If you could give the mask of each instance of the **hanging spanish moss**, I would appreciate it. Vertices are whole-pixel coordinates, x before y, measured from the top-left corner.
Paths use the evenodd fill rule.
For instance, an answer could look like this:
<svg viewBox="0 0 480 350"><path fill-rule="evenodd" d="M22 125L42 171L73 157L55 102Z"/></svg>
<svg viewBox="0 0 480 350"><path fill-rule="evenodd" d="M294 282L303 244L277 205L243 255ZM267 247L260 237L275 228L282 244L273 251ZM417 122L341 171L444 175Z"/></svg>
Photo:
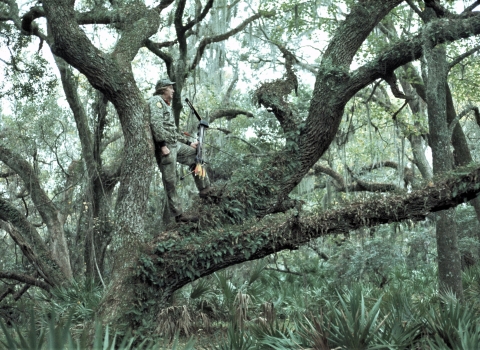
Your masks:
<svg viewBox="0 0 480 350"><path fill-rule="evenodd" d="M315 185L315 177L313 176L305 176L297 186L297 191L298 195L307 194L307 193L311 193L314 191Z"/></svg>

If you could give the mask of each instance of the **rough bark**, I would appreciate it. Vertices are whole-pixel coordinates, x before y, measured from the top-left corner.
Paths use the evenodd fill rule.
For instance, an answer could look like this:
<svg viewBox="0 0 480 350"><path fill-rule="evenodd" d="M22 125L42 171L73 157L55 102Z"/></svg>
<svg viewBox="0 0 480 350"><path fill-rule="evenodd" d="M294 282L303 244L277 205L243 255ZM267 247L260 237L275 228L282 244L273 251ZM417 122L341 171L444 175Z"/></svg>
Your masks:
<svg viewBox="0 0 480 350"><path fill-rule="evenodd" d="M57 263L63 274L69 280L73 279L69 253L62 224L59 219L60 214L54 203L50 199L43 189L38 178L35 173L33 168L19 155L0 144L0 160L2 161L19 175L22 179L26 188L27 188L36 207L39 213L46 225L51 235L51 244L52 256Z"/></svg>
<svg viewBox="0 0 480 350"><path fill-rule="evenodd" d="M173 292L187 283L231 265L247 261L261 258L284 249L295 249L311 240L325 235L344 234L356 229L407 220L420 221L432 212L442 211L470 200L480 191L480 167L465 174L458 174L452 178L429 184L424 188L407 195L397 195L389 197L375 197L368 201L309 216L293 216L289 221L273 222L265 219L243 231L224 233L219 237L211 237L205 233L201 235L194 233L179 242L179 232L165 232L152 242L147 243L145 253L137 269L140 277L132 279L138 290L146 291L135 297L150 298L156 294L157 307L161 308L167 305ZM445 244L451 244L446 239Z"/></svg>
<svg viewBox="0 0 480 350"><path fill-rule="evenodd" d="M93 108L94 116L96 121L93 135L90 131L87 114L81 102L77 92L77 85L70 69L64 60L56 57L56 63L59 70L65 95L74 116L82 150L82 158L85 164L87 175L86 191L78 224L76 246L83 251L83 255L80 266L85 266L87 278L96 280L101 279L104 274L104 263L107 246L110 242L113 229L111 222L113 221L109 214L112 201L113 188L117 182L115 174L108 176L103 168L101 153L101 147L104 136L104 132L107 121L107 100L102 93L98 92Z"/></svg>
<svg viewBox="0 0 480 350"><path fill-rule="evenodd" d="M329 167L317 164L312 168L314 174L318 175L320 173L326 174L330 176L334 181L335 190L341 192L357 192L361 191L380 192L385 192L400 191L403 190L394 184L388 183L380 183L363 181L359 179L354 179L354 181L347 185L344 180L342 175L338 173ZM372 166L366 167L366 170L371 170L385 166L389 166L391 167L398 168L398 164L391 162L381 162Z"/></svg>
<svg viewBox="0 0 480 350"><path fill-rule="evenodd" d="M425 154L426 148L426 144L424 139L425 135L423 135L420 133L413 133L407 136L410 142L415 163L421 174L423 179L430 180L433 176L433 170L428 161ZM408 102L410 109L414 115L425 116L424 110L421 106L422 101L418 98L422 96L424 102L426 98L425 96L424 85L417 84L415 89L404 79L400 79L403 88L406 94L414 97L408 100ZM410 72L416 72L415 68L410 64L409 67L404 69ZM414 78L419 79L416 81L421 81L419 76L417 74ZM416 122L417 129L421 127L418 122Z"/></svg>
<svg viewBox="0 0 480 350"><path fill-rule="evenodd" d="M447 81L448 67L446 57L446 50L444 46L434 46L429 37L430 31L426 30L424 34L424 52L428 73L426 96L429 130L429 144L432 149L433 169L435 175L450 171L453 167L453 156L450 150L451 138L447 121ZM455 214L453 210L446 210L439 213L436 224L436 233L439 285L441 290L451 290L459 299L463 298L463 291L460 254L458 247ZM426 8L426 15L430 18L435 16Z"/></svg>
<svg viewBox="0 0 480 350"><path fill-rule="evenodd" d="M45 0L43 4L51 33L50 47L53 53L62 58L86 76L92 86L104 94L117 110L125 141L121 174L116 207L116 219L115 239L112 245L115 256L112 277L114 281L123 281L126 274L137 262L140 245L145 238L145 217L148 191L153 168L153 145L146 110L147 106L140 91L136 85L131 66L131 62L146 40L157 31L160 22L158 8L147 9L144 3L140 1L128 4L124 13L125 17L121 30L121 34L112 53L107 54L97 49L89 40L79 26L71 22L75 16L74 3L55 0ZM104 322L109 322L118 310L118 304L112 302L102 309ZM115 293L115 289L109 289L109 293Z"/></svg>
<svg viewBox="0 0 480 350"><path fill-rule="evenodd" d="M35 228L19 211L6 201L0 198L0 227L8 233L28 260L36 269L40 277L51 286L58 286L62 284L66 281L65 277L59 268L59 264L52 255L52 254Z"/></svg>
<svg viewBox="0 0 480 350"><path fill-rule="evenodd" d="M32 286L36 286L48 291L50 290L51 286L43 281L31 276L20 274L13 272L4 271L0 271L0 278L10 279L19 281L27 284Z"/></svg>
<svg viewBox="0 0 480 350"><path fill-rule="evenodd" d="M225 118L227 120L231 120L239 116L240 115L244 115L249 118L253 118L254 116L252 113L244 110L231 108L232 109L219 109L212 111L212 112L209 116L209 122L212 122L216 120L221 118Z"/></svg>
<svg viewBox="0 0 480 350"><path fill-rule="evenodd" d="M352 72L348 70L354 54L365 37L382 18L401 1L387 1L379 3L375 1L364 1L356 4L341 25L333 38L323 57L316 80L314 91L305 127L301 130L298 147L295 151L295 158L299 159L294 174L285 177L281 187L282 191L277 198L277 203L281 203L286 195L296 186L311 167L327 149L334 137L343 114L344 107L351 97L361 89L379 78L385 77L399 67L418 58L422 55L422 34L407 39L399 40L375 59ZM480 16L476 13L467 18L446 20L435 20L428 25L430 34L434 45L475 35L480 32ZM356 28L361 23L363 28Z"/></svg>

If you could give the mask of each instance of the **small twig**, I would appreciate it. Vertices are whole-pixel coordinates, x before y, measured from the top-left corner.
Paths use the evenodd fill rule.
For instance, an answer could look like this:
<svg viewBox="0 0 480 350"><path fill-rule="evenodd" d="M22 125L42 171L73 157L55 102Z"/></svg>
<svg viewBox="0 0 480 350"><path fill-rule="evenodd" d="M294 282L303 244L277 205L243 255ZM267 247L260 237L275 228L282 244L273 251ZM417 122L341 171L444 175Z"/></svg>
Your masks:
<svg viewBox="0 0 480 350"><path fill-rule="evenodd" d="M396 121L396 119L398 115L403 109L407 104L408 102L408 100L405 100L404 104L401 106L399 110L395 112L392 116L392 119Z"/></svg>
<svg viewBox="0 0 480 350"><path fill-rule="evenodd" d="M406 0L406 1L408 4L417 15L423 20L425 20L425 17L423 12L414 4L412 0Z"/></svg>
<svg viewBox="0 0 480 350"><path fill-rule="evenodd" d="M0 302L4 299L10 294L13 294L14 290L13 289L9 287L10 288L6 288L8 289L6 290L1 294L0 295Z"/></svg>
<svg viewBox="0 0 480 350"><path fill-rule="evenodd" d="M471 111L474 111L476 117L478 113L478 107L474 106L469 106L455 117L452 121L449 126L449 134L452 135L453 131L459 120ZM478 123L478 119L476 118L477 119L477 123Z"/></svg>
<svg viewBox="0 0 480 350"><path fill-rule="evenodd" d="M475 47L461 55L457 56L453 61L448 64L448 71L450 71L455 65L459 63L464 59L470 56L474 53L480 50L480 45L475 46Z"/></svg>
<svg viewBox="0 0 480 350"><path fill-rule="evenodd" d="M283 273L291 274L299 276L303 276L303 274L296 272L288 270L284 270L277 268L265 268L265 270L269 270Z"/></svg>
<svg viewBox="0 0 480 350"><path fill-rule="evenodd" d="M376 82L369 97L364 101L364 104L367 104L371 99L373 97L375 92L377 88L381 82L381 79L380 81Z"/></svg>
<svg viewBox="0 0 480 350"><path fill-rule="evenodd" d="M28 289L32 286L27 284L23 286L23 288L13 295L13 297L14 301L18 301L28 290Z"/></svg>

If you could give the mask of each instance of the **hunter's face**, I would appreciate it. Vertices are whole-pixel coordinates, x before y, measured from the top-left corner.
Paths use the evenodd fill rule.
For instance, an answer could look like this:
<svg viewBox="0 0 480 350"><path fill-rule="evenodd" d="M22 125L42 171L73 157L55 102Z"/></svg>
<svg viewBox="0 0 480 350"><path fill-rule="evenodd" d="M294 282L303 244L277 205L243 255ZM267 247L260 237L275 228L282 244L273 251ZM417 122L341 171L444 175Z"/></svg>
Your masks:
<svg viewBox="0 0 480 350"><path fill-rule="evenodd" d="M173 99L174 91L173 85L170 85L166 87L164 94L163 94L165 99L171 101Z"/></svg>

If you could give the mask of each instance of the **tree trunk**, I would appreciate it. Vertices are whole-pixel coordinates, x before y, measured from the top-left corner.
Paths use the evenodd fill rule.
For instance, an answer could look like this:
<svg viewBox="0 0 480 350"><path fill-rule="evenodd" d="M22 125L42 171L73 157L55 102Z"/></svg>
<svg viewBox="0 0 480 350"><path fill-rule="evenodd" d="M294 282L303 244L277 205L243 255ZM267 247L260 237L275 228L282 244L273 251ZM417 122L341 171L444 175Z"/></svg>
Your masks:
<svg viewBox="0 0 480 350"><path fill-rule="evenodd" d="M454 150L453 154L454 158L454 165L460 167L465 166L473 162L473 159L464 133L459 122L453 129L452 138L452 143ZM447 84L447 93L446 97L447 109L447 121L449 125L456 118L457 114L455 108L451 91ZM480 223L480 197L476 197L469 202L473 207L475 211L477 219ZM477 234L480 243L480 231Z"/></svg>
<svg viewBox="0 0 480 350"><path fill-rule="evenodd" d="M453 158L450 150L451 136L448 129L446 108L447 84L447 68L446 51L444 46L433 47L428 30L424 34L424 56L427 64L428 76L426 95L429 127L429 141L432 151L434 176L452 170L453 164ZM457 240L455 217L451 210L439 213L436 225L436 231L439 283L440 290L444 291L451 290L459 299L463 299L463 293L461 263ZM427 8L426 13L430 12L433 17L433 10Z"/></svg>

